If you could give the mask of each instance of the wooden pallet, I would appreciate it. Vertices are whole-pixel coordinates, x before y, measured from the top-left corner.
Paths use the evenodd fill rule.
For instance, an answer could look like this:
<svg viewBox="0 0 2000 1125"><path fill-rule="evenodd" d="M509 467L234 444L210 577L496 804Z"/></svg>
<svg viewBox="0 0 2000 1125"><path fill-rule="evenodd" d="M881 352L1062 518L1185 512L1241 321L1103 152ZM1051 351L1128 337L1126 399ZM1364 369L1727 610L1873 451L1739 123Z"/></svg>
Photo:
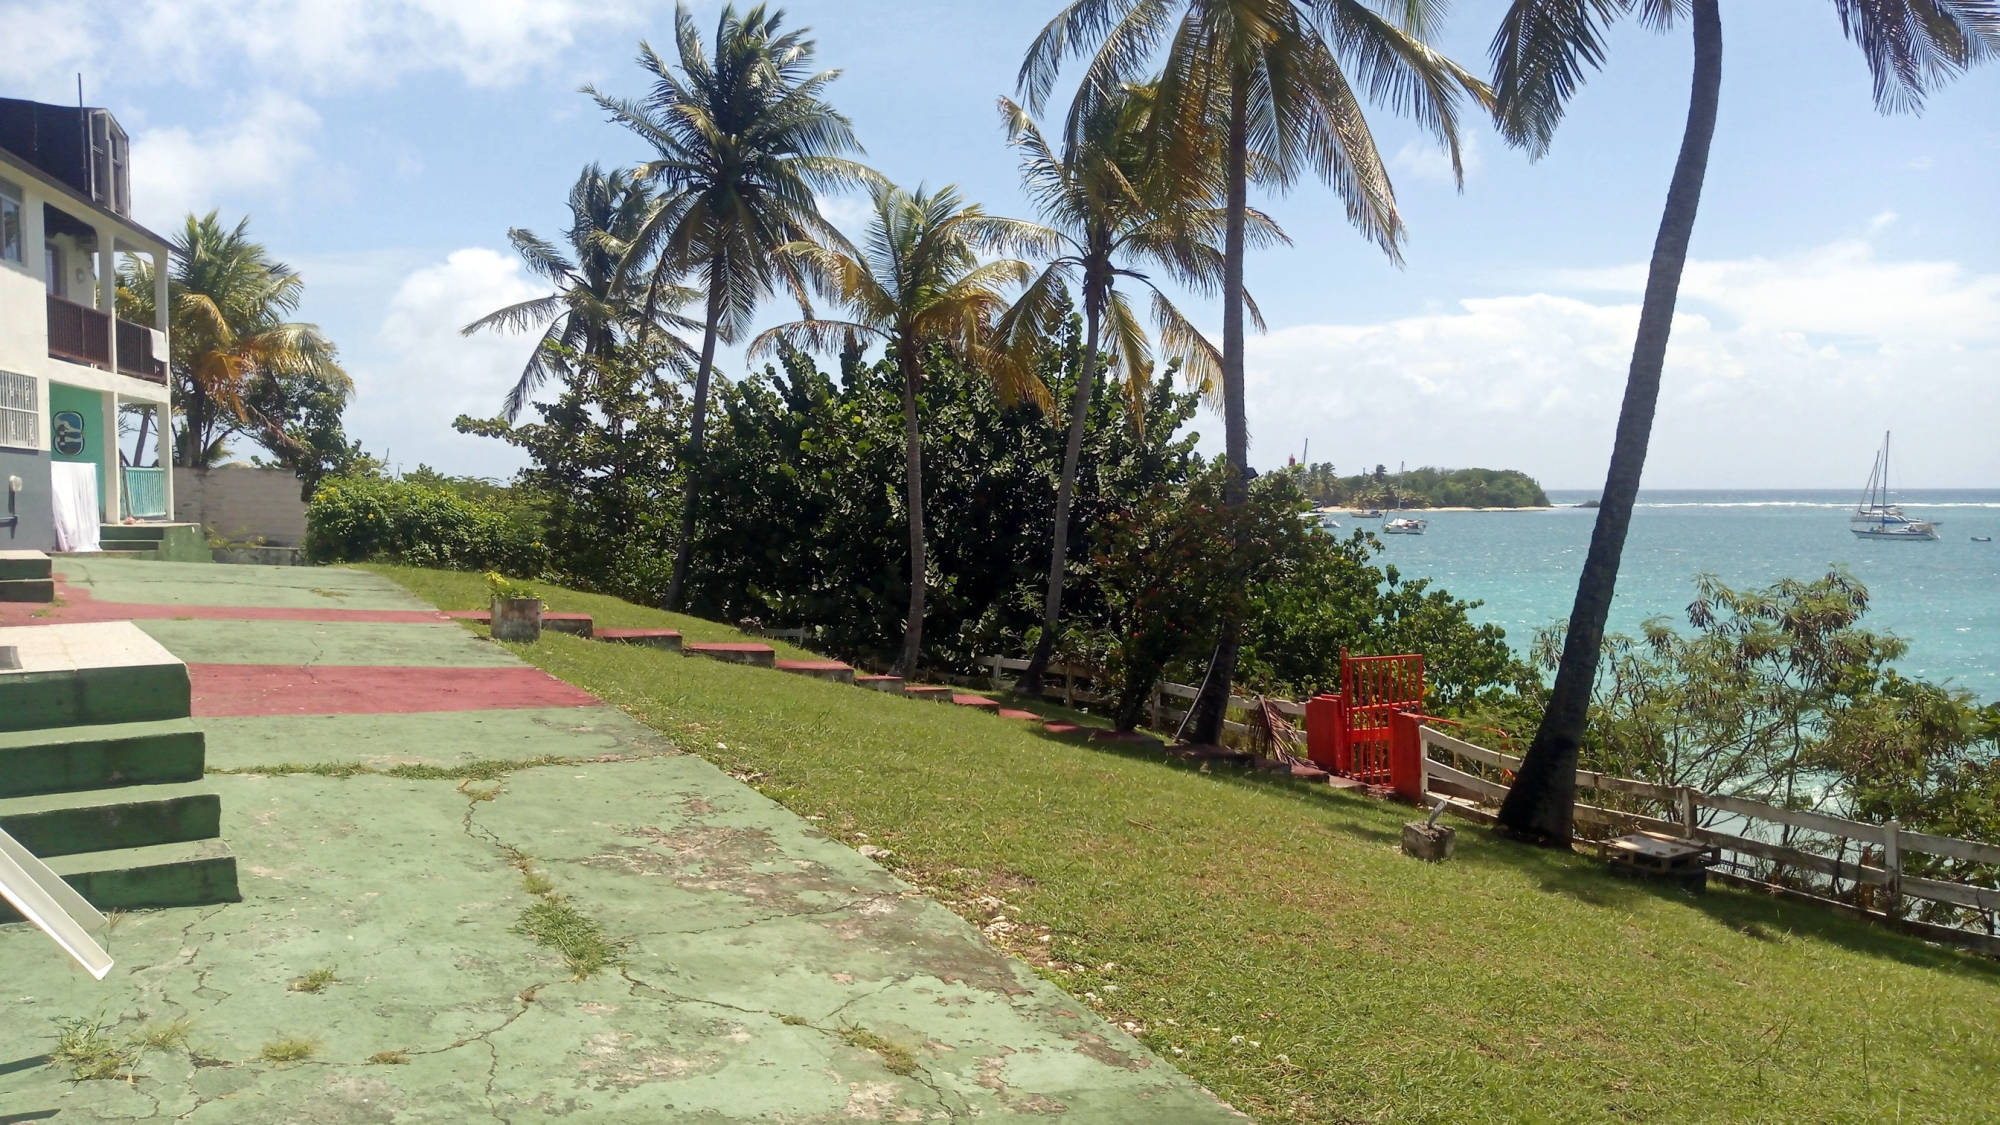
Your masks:
<svg viewBox="0 0 2000 1125"><path fill-rule="evenodd" d="M1688 888L1697 890L1705 888L1708 867L1720 862L1720 848L1714 845L1651 831L1640 832L1600 842L1598 848L1600 858L1607 860L1612 870L1617 873L1676 880Z"/></svg>

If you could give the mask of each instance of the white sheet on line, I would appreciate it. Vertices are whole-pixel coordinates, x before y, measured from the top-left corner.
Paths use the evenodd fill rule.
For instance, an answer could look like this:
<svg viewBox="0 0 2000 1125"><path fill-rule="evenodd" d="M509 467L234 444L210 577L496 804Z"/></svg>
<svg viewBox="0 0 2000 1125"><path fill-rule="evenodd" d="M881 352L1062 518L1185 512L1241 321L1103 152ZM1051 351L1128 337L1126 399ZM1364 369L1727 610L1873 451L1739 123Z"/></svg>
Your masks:
<svg viewBox="0 0 2000 1125"><path fill-rule="evenodd" d="M88 462L52 462L51 467L51 505L59 551L101 551L100 537L101 509L98 496L96 464Z"/></svg>

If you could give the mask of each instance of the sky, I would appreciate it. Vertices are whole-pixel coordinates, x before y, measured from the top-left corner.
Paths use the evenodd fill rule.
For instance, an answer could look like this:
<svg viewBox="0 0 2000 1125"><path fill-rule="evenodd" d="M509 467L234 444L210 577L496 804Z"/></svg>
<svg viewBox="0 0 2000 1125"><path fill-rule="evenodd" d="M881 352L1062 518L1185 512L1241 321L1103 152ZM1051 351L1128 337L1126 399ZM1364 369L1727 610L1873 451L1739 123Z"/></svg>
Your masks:
<svg viewBox="0 0 2000 1125"><path fill-rule="evenodd" d="M519 225L553 237L565 226L564 196L585 163L626 166L648 155L638 139L607 123L578 86L640 96L639 40L671 45L672 3L660 0L3 0L10 37L35 49L0 53L0 95L73 103L80 71L89 103L111 108L132 137L135 218L169 235L194 211L250 218L252 233L305 278L304 318L334 339L357 386L347 431L394 466L503 478L521 464L513 448L449 429L456 414L495 415L531 345L527 337L460 337L459 327L490 310L546 291L513 257L505 232ZM1883 429L1897 430L1897 478L1907 487L2000 487L2000 65L1989 65L1936 92L1922 116L1877 114L1865 65L1827 0L1727 2L1720 118L1672 339L1644 483L1651 488L1860 488ZM1384 465L1520 468L1554 489L1602 485L1653 236L1686 113L1691 48L1684 25L1666 36L1626 24L1610 36L1608 68L1587 80L1547 157L1533 163L1468 112L1464 190L1433 145L1385 110L1370 115L1410 233L1401 269L1351 230L1333 193L1313 181L1256 201L1289 232L1293 245L1252 252L1246 277L1271 329L1247 344L1251 462L1264 469L1304 452L1347 473ZM812 27L822 66L843 71L829 98L852 119L872 165L902 185L955 183L994 213L1032 217L995 106L1056 0L796 0L783 6L789 25ZM1500 2L1460 0L1436 45L1480 74ZM1220 307L1197 300L1183 308L1219 338ZM721 351L724 377L747 373L741 347ZM1204 448L1220 450L1221 422L1200 417ZM828 214L851 224L859 201L830 199ZM692 5L706 33L721 5ZM789 318L773 301L764 322Z"/></svg>

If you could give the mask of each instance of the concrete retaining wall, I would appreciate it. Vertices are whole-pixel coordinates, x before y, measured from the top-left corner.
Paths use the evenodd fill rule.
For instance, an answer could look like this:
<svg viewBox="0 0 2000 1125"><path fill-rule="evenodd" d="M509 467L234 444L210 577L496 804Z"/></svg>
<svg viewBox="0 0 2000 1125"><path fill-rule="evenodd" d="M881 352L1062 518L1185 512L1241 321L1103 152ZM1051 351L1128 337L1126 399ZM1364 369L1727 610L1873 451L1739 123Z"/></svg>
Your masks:
<svg viewBox="0 0 2000 1125"><path fill-rule="evenodd" d="M275 546L298 546L304 541L306 503L300 499L301 482L290 471L231 465L209 470L174 467L175 520L205 525L210 534L235 542L260 542Z"/></svg>

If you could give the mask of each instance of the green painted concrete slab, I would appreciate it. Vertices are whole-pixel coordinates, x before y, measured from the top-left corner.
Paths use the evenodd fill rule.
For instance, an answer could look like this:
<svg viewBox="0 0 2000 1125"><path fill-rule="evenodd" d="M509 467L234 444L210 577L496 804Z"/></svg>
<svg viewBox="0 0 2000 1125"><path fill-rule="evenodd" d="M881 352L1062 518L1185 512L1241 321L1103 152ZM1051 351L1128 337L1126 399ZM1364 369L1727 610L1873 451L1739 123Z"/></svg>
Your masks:
<svg viewBox="0 0 2000 1125"><path fill-rule="evenodd" d="M199 721L207 736L207 759L210 770L240 771L304 763L355 765L381 770L408 765L455 767L478 761L527 761L554 755L569 758L639 757L678 752L661 736L622 713L605 708L559 708L396 715L355 715L206 718Z"/></svg>
<svg viewBox="0 0 2000 1125"><path fill-rule="evenodd" d="M55 570L72 585L86 587L97 601L171 605L420 610L432 608L387 580L365 572L346 568L245 565L219 566L200 563L138 561L92 557L65 557L55 560Z"/></svg>
<svg viewBox="0 0 2000 1125"><path fill-rule="evenodd" d="M695 757L525 769L495 784L303 776L216 777L245 900L230 906L125 914L111 937L119 965L102 984L73 972L41 934L21 925L0 929L0 962L9 965L9 1020L0 1021L0 1058L30 1060L5 1076L6 1112L88 1120L146 1116L202 1123L527 1120L723 1122L915 1121L966 1118L1197 1125L1238 1119L1183 1076L1017 963L986 947L966 923ZM60 1018L100 1011L119 1037L178 1018L188 1020L188 1047L142 1053L134 1081L74 1081L43 1057ZM510 857L525 853L562 898L625 943L624 964L578 983L558 957L512 929L533 901ZM261 1061L260 1048L285 1036L313 1040L314 1057L298 1064ZM860 1030L911 1052L908 1075L852 1039ZM318 994L290 990L289 983L320 967L337 978ZM370 1062L391 1050L406 1063Z"/></svg>
<svg viewBox="0 0 2000 1125"><path fill-rule="evenodd" d="M448 621L434 624L194 619L154 619L135 623L186 662L264 665L296 665L479 667L517 666L518 661L498 645Z"/></svg>

